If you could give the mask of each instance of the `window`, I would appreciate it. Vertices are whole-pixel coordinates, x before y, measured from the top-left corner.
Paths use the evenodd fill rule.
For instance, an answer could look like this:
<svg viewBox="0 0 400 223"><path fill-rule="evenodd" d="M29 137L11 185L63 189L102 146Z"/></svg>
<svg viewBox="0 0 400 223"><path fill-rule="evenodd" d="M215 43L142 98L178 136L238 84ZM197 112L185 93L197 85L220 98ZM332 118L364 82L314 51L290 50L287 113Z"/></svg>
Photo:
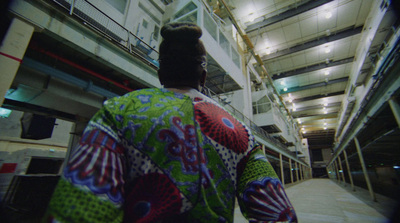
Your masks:
<svg viewBox="0 0 400 223"><path fill-rule="evenodd" d="M230 46L229 42L225 36L223 35L221 31L219 33L219 43L222 49L230 56Z"/></svg>
<svg viewBox="0 0 400 223"><path fill-rule="evenodd" d="M126 6L127 0L106 0L107 4L108 3L116 9L123 14L124 14Z"/></svg>
<svg viewBox="0 0 400 223"><path fill-rule="evenodd" d="M217 26L213 20L210 16L205 10L203 14L204 16L204 26L205 28L208 32L214 39L215 40L217 40Z"/></svg>
<svg viewBox="0 0 400 223"><path fill-rule="evenodd" d="M197 9L197 6L192 2L189 3L179 11L175 14L174 19L177 19L188 13L193 11L193 10Z"/></svg>
<svg viewBox="0 0 400 223"><path fill-rule="evenodd" d="M154 27L154 31L153 38L154 40L158 41L158 40L160 29L156 24Z"/></svg>
<svg viewBox="0 0 400 223"><path fill-rule="evenodd" d="M148 25L148 22L144 19L143 18L142 26L147 29Z"/></svg>
<svg viewBox="0 0 400 223"><path fill-rule="evenodd" d="M64 161L65 160L61 158L57 158L37 157L32 157L30 163L26 172L26 174L57 174L59 173L61 168Z"/></svg>

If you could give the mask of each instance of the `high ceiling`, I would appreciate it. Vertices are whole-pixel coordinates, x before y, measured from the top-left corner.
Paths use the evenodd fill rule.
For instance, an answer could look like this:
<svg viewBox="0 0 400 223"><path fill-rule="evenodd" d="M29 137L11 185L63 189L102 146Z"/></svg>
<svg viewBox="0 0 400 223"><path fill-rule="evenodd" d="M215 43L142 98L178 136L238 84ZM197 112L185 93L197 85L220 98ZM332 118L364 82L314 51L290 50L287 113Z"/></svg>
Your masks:
<svg viewBox="0 0 400 223"><path fill-rule="evenodd" d="M392 34L391 26L396 22L396 18L390 10L385 16L375 36L371 38L372 42L361 70L357 70L353 67L363 30L371 28L363 26L368 22L368 16L375 0L244 0L225 0L226 5L230 8L234 18L242 30L250 39L254 47L254 52L260 56L269 75L272 79L274 86L283 98L286 107L290 112L295 121L299 123L304 138L308 138L310 148L332 148L337 129L342 127L339 121L344 100L349 100L346 96L350 89L349 78L351 72L360 72L355 86L362 85L366 79L371 77L371 72L376 54L384 42ZM214 1L215 12L224 20L229 19L227 12L223 9L221 1Z"/></svg>

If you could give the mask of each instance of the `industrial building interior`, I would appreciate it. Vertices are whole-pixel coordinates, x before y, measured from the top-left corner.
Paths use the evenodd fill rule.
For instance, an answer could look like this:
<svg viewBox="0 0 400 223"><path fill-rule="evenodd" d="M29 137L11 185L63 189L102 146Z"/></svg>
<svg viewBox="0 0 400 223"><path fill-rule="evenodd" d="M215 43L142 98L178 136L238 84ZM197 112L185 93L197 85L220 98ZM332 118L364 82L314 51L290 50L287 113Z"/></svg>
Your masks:
<svg viewBox="0 0 400 223"><path fill-rule="evenodd" d="M106 99L121 95L134 90L161 86L157 79L158 59L158 46L161 42L160 29L167 22L184 21L196 23L203 29L203 41L208 51L208 74L206 84L208 94L253 130L254 134L284 185L289 189L313 179L326 178L341 185L350 185L369 192L374 205L380 201L377 195L395 199L399 196L400 174L400 124L399 25L397 1L383 0L74 0L10 0L2 2L0 61L1 71L0 166L0 190L2 209L11 212L10 220L22 215L28 218L39 218L50 197L42 195L53 189L65 162L87 123ZM392 216L384 216L380 219L388 219Z"/></svg>

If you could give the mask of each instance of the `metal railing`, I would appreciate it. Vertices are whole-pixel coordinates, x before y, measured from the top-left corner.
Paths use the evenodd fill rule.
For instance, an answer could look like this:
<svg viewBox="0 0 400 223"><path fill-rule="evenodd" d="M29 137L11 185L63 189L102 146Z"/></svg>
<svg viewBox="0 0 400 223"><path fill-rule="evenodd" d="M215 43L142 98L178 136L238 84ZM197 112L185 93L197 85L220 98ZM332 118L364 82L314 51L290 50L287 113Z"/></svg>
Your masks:
<svg viewBox="0 0 400 223"><path fill-rule="evenodd" d="M131 32L100 10L95 6L89 2L84 0L47 0L54 2L68 11L70 15L73 15L77 17L82 20L84 24L89 26L95 30L101 33L106 37L111 40L115 42L126 50L148 63L156 68L159 66L158 61L158 51L152 47L140 38Z"/></svg>
<svg viewBox="0 0 400 223"><path fill-rule="evenodd" d="M115 21L92 4L84 0L48 0L56 3L65 9L68 10L70 15L74 15L83 20L84 24L88 25L114 41L118 44L126 49L130 52L146 60L156 67L158 67L158 52L149 45ZM276 145L280 149L289 154L292 153L287 147L278 140L271 136L264 130L258 126L241 112L229 104L224 104L222 99L216 93L209 89L206 89L208 96L217 100L216 101L232 113L237 118L246 124L253 132L253 134L257 135Z"/></svg>

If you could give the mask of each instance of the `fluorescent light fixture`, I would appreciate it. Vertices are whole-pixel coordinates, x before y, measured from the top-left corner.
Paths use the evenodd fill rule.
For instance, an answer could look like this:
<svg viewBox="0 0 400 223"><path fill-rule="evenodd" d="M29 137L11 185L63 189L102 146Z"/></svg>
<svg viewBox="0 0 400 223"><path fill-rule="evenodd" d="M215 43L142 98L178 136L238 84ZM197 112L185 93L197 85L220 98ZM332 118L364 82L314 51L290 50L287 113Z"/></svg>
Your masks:
<svg viewBox="0 0 400 223"><path fill-rule="evenodd" d="M394 169L400 169L400 166L393 166Z"/></svg>
<svg viewBox="0 0 400 223"><path fill-rule="evenodd" d="M285 85L285 82L283 81L280 82L281 85Z"/></svg>
<svg viewBox="0 0 400 223"><path fill-rule="evenodd" d="M328 47L325 48L325 53L330 53L331 51L332 50Z"/></svg>
<svg viewBox="0 0 400 223"><path fill-rule="evenodd" d="M326 11L325 18L328 19L332 17L332 14L329 10L327 13Z"/></svg>
<svg viewBox="0 0 400 223"><path fill-rule="evenodd" d="M294 106L292 110L295 111L296 111L296 108Z"/></svg>
<svg viewBox="0 0 400 223"><path fill-rule="evenodd" d="M327 130L327 127L322 128L325 130Z"/></svg>
<svg viewBox="0 0 400 223"><path fill-rule="evenodd" d="M285 87L283 90L286 92L288 89Z"/></svg>
<svg viewBox="0 0 400 223"><path fill-rule="evenodd" d="M324 76L325 74L326 76L330 74L330 72L328 70L324 72Z"/></svg>
<svg viewBox="0 0 400 223"><path fill-rule="evenodd" d="M324 103L325 108L327 105L328 107L328 103Z"/></svg>
<svg viewBox="0 0 400 223"><path fill-rule="evenodd" d="M327 114L329 112L325 111L324 110L324 114Z"/></svg>
<svg viewBox="0 0 400 223"><path fill-rule="evenodd" d="M303 131L303 134L306 134L306 131Z"/></svg>

